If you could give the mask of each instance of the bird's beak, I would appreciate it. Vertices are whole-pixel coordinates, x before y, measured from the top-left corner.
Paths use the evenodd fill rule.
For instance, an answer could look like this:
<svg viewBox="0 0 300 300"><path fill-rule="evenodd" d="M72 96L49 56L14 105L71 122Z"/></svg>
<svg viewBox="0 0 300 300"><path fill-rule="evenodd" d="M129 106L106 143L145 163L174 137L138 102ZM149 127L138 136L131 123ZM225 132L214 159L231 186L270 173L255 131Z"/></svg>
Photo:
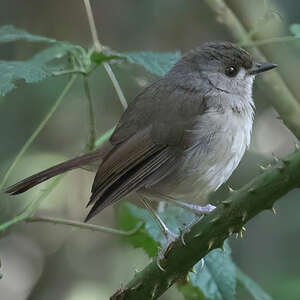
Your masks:
<svg viewBox="0 0 300 300"><path fill-rule="evenodd" d="M248 72L249 75L256 75L263 72L270 70L277 67L277 65L272 63L264 62L262 63L254 63L252 67Z"/></svg>

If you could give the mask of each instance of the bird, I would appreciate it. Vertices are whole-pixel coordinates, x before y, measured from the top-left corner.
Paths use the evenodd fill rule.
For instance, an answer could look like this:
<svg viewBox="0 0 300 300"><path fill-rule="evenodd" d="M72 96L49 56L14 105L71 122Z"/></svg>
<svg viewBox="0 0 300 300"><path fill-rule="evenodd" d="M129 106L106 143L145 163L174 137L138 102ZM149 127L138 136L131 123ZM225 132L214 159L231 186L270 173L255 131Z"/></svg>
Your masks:
<svg viewBox="0 0 300 300"><path fill-rule="evenodd" d="M92 185L90 198L88 204L91 208L85 220L89 220L108 206L113 204L132 193L137 193L149 209L148 202L165 200L196 211L200 214L210 213L215 207L207 203L207 197L209 193L216 190L227 180L238 165L250 143L255 107L252 95L253 82L256 75L275 68L276 64L265 62L256 62L248 52L232 43L226 42L208 42L187 52L172 68L166 75L157 79L138 93L121 117L114 131L108 141L94 151L74 158L33 175L7 188L6 192L13 195L22 193L42 182L57 175L73 169L91 165L95 168L96 174ZM168 241L172 240L172 234L161 222L160 224Z"/></svg>

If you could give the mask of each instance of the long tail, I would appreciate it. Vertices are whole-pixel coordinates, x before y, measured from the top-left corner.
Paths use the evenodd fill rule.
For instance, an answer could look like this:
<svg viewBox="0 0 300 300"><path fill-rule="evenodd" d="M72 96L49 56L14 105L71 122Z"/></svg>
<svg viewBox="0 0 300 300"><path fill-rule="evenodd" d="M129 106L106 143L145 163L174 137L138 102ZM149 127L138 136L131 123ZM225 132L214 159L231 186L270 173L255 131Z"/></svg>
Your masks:
<svg viewBox="0 0 300 300"><path fill-rule="evenodd" d="M77 157L56 165L38 173L26 178L15 184L7 188L4 192L14 195L22 193L39 184L53 177L66 172L70 170L82 167L97 161L100 165L102 159L107 152L107 146L104 150L102 146L101 148L94 151Z"/></svg>

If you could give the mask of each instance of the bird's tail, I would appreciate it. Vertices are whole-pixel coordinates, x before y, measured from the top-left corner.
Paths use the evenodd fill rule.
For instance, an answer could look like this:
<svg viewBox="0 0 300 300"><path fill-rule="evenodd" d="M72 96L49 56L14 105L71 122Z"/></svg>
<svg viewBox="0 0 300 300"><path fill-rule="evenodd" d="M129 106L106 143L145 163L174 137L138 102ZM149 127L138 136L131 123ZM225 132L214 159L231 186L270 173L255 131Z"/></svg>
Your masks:
<svg viewBox="0 0 300 300"><path fill-rule="evenodd" d="M38 173L26 178L15 184L7 188L4 192L14 195L22 193L43 182L53 177L66 172L70 170L83 167L92 163L98 162L100 166L101 160L105 155L108 151L102 151L105 149L101 148L94 151L77 157L56 165Z"/></svg>

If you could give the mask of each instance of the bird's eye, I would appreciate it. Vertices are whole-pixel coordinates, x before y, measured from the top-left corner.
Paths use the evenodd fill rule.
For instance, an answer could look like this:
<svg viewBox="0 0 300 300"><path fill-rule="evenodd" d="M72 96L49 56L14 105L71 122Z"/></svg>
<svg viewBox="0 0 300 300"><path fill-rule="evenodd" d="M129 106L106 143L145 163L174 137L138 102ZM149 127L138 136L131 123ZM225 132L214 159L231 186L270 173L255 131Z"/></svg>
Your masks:
<svg viewBox="0 0 300 300"><path fill-rule="evenodd" d="M238 74L238 69L234 66L230 66L225 69L225 73L228 77L232 77L236 76L237 72Z"/></svg>

